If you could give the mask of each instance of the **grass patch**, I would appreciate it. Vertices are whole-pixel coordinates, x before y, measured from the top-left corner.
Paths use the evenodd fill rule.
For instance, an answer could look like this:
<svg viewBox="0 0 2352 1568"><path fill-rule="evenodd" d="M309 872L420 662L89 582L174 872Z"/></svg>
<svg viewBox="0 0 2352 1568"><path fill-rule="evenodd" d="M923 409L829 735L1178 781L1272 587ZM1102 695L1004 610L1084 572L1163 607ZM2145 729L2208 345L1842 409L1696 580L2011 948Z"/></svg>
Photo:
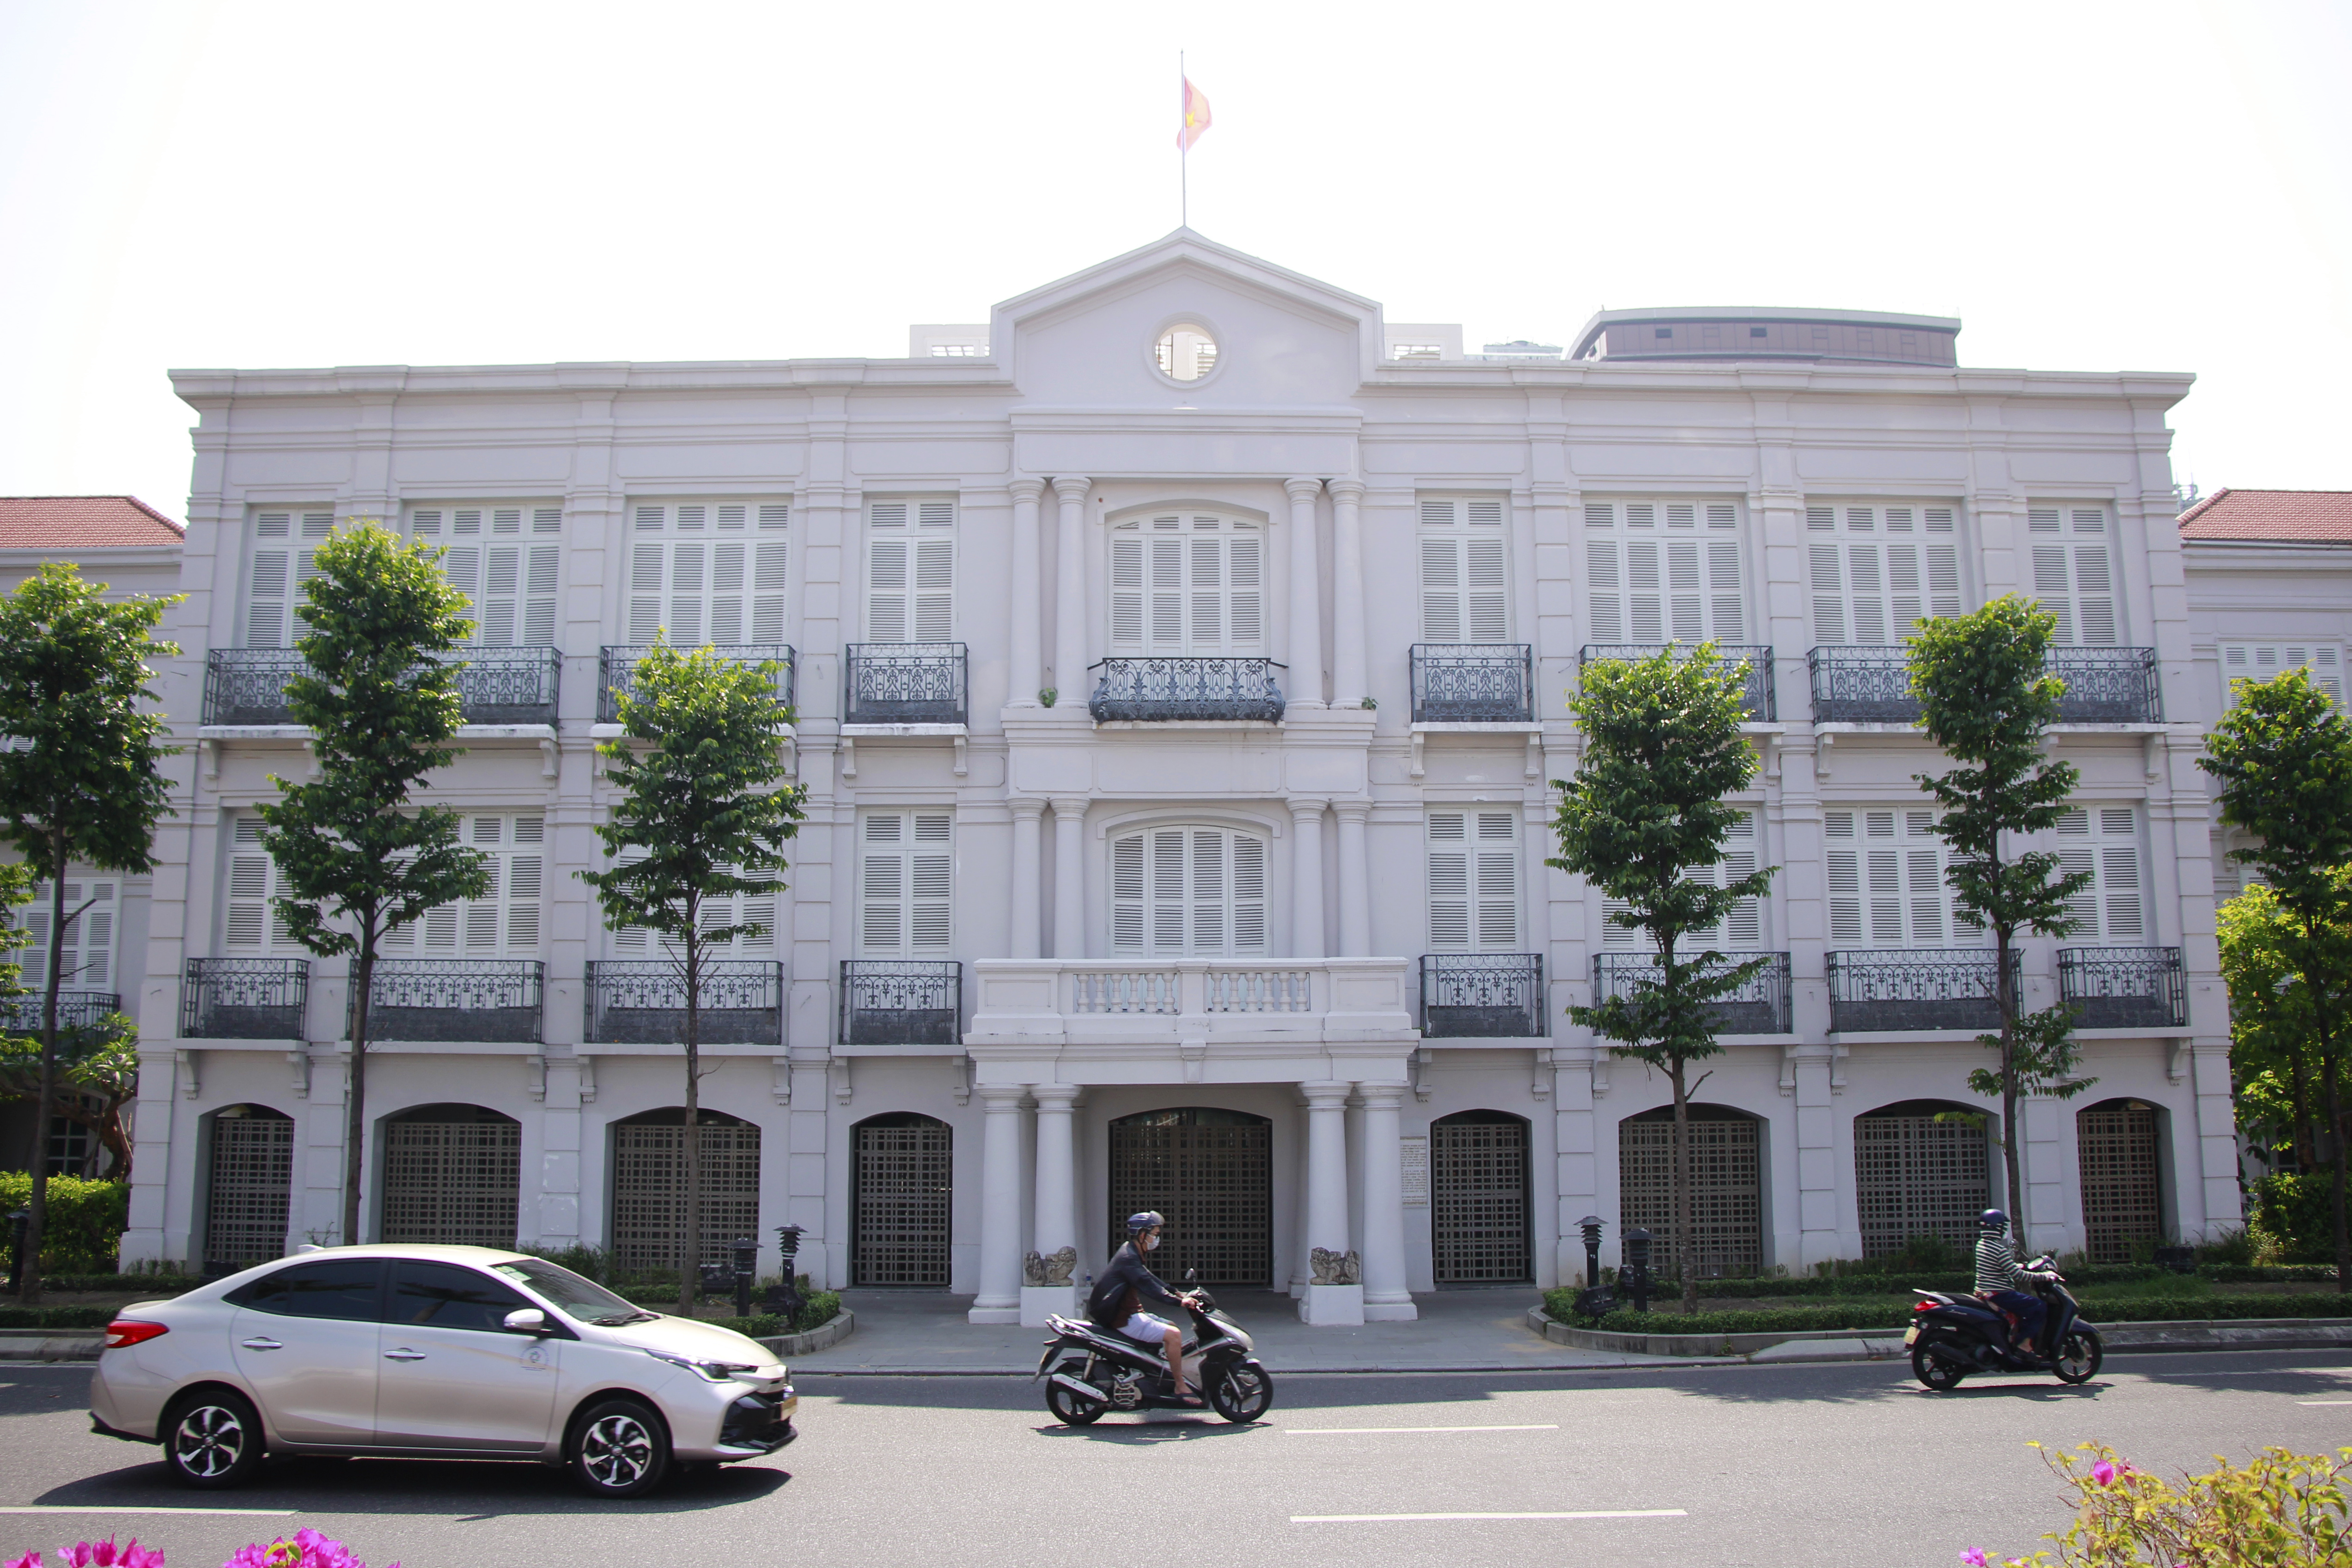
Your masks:
<svg viewBox="0 0 2352 1568"><path fill-rule="evenodd" d="M1754 1311L1684 1312L1614 1311L1595 1323L1580 1324L1611 1333L1706 1335L1902 1328L1913 1315L1908 1301L1874 1298ZM2168 1295L2096 1292L2081 1297L2083 1315L2095 1324L2352 1316L2352 1297L2319 1292L2283 1296ZM1558 1322L1573 1325L1572 1291L1547 1292L1546 1311Z"/></svg>

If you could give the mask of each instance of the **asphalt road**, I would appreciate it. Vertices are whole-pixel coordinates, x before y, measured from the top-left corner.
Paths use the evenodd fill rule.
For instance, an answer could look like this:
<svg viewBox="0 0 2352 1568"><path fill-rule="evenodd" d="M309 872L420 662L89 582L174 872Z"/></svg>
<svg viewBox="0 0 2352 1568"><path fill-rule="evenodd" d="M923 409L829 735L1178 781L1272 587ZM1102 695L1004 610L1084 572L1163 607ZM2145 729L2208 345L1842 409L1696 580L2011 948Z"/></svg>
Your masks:
<svg viewBox="0 0 2352 1568"><path fill-rule="evenodd" d="M2352 1354L2278 1353L2118 1357L2088 1386L2016 1379L1927 1395L1895 1364L1450 1375L1277 1375L1277 1408L1255 1428L1168 1412L1067 1430L1045 1415L1037 1388L1016 1378L803 1377L802 1440L772 1459L695 1474L635 1504L594 1504L540 1467L384 1460L289 1462L234 1494L191 1494L169 1484L147 1450L88 1433L87 1368L0 1365L0 1558L113 1531L164 1549L171 1568L213 1568L243 1543L308 1523L343 1540L375 1568L716 1562L997 1567L1178 1561L1192 1565L1447 1563L1452 1568L1581 1560L1663 1564L1950 1564L1969 1544L2024 1551L2065 1518L2057 1489L2026 1443L2112 1442L2140 1466L2173 1469L2280 1443L2308 1453L2352 1444ZM1633 1517L1419 1520L1328 1516L1594 1512ZM292 1511L279 1517L204 1513L205 1508Z"/></svg>

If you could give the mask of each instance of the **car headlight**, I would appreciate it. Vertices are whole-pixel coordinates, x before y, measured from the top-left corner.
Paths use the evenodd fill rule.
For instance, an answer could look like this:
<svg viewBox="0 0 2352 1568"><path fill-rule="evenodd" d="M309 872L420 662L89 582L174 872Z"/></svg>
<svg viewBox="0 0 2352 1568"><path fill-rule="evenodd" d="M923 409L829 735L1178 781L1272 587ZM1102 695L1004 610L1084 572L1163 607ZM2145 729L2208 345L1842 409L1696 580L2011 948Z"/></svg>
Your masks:
<svg viewBox="0 0 2352 1568"><path fill-rule="evenodd" d="M710 1383L723 1383L748 1377L758 1371L757 1364L739 1364L710 1360L698 1360L647 1349L646 1354L667 1364L694 1373Z"/></svg>

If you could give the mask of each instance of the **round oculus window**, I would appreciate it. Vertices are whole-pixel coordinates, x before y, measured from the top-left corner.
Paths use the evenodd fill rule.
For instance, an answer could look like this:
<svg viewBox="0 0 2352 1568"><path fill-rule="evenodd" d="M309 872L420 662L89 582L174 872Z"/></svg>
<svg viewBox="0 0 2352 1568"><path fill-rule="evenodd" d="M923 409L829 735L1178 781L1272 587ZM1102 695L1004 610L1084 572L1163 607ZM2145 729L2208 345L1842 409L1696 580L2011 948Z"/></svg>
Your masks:
<svg viewBox="0 0 2352 1568"><path fill-rule="evenodd" d="M1195 323L1182 322L1167 329L1158 340L1155 350L1156 364L1162 373L1180 382L1192 382L1205 377L1216 367L1218 346L1206 329Z"/></svg>

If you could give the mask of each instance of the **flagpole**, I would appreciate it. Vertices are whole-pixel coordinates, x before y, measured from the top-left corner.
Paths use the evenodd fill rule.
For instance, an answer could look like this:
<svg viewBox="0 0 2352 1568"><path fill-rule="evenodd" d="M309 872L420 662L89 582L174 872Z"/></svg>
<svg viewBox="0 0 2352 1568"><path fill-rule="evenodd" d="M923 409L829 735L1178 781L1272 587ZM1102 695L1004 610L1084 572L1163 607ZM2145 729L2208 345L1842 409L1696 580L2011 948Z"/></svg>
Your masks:
<svg viewBox="0 0 2352 1568"><path fill-rule="evenodd" d="M1183 52L1180 49L1180 227L1189 227L1189 141L1181 133L1184 124L1184 118L1189 108L1189 94L1186 88Z"/></svg>

